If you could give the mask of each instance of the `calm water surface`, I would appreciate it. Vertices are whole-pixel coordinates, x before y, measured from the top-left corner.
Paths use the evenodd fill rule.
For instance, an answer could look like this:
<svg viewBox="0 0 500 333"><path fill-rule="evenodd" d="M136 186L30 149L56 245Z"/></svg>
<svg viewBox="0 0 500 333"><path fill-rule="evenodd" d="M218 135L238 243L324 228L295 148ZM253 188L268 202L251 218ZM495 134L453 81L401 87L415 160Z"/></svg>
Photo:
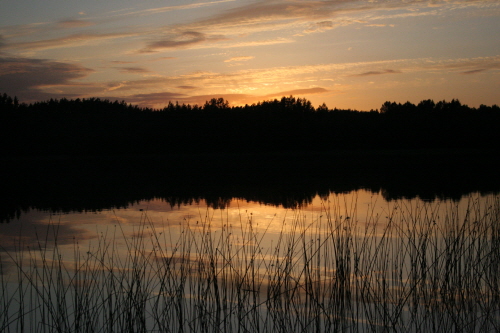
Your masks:
<svg viewBox="0 0 500 333"><path fill-rule="evenodd" d="M318 228L318 224L329 219L348 219L359 232L363 232L367 224L371 225L375 222L378 229L383 230L389 222L399 218L402 224L423 217L433 218L438 223L445 223L451 218L466 219L469 211L478 209L482 211L495 204L499 196L495 194L486 194L472 193L463 197L459 200L439 199L430 201L417 198L386 201L382 193L375 193L365 190L358 190L348 193L331 194L323 197L317 196L310 203L294 208L285 208L281 206L268 205L240 199L233 199L225 203L225 208L213 208L213 203L208 205L204 199L188 204L173 205L163 199L143 200L129 205L123 208L108 209L92 212L49 212L33 209L21 214L19 218L0 225L0 233L2 240L2 246L6 249L17 249L29 246L33 248L46 236L53 240L53 235L46 235L46 227L50 225L57 229L57 241L59 245L73 245L75 241L81 244L90 243L104 233L132 237L136 234L137 228L146 222L160 232L176 229L183 226L193 226L209 223L214 232L225 227L237 229L250 222L257 232L268 234L269 238L286 230L284 226L292 224L299 219L302 223Z"/></svg>
<svg viewBox="0 0 500 333"><path fill-rule="evenodd" d="M256 183L251 179L231 178L226 183L206 182L200 187L195 173L186 173L178 184L172 182L172 177L149 182L146 173L139 175L141 187L135 187L130 179L111 172L100 178L102 184L88 183L88 176L66 177L61 183L55 178L43 179L44 186L32 185L31 191L12 191L12 205L4 204L0 227L2 304L0 310L0 331L94 331L277 332L371 332L375 331L420 332L497 332L500 327L500 196L489 181L473 179L462 186L457 182L460 171L427 177L429 182L420 181L425 176L376 172L368 174L354 171L355 182L345 181L344 173L325 181L315 177L290 181L290 175L267 174L267 181ZM67 190L79 188L84 195L78 196Z"/></svg>

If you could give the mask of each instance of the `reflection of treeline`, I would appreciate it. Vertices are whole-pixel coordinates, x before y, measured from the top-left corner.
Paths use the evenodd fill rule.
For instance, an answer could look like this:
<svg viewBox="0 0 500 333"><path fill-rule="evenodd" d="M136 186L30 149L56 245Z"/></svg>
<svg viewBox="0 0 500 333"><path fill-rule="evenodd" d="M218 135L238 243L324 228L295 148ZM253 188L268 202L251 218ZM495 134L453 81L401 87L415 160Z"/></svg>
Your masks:
<svg viewBox="0 0 500 333"><path fill-rule="evenodd" d="M55 212L94 211L126 207L134 203L145 200L161 199L172 206L206 201L209 206L215 208L225 208L232 199L236 199L292 208L308 205L318 195L324 199L332 193L346 193L362 189L374 193L381 193L387 201L403 198L420 198L427 201L438 199L458 199L476 192L483 194L500 193L500 181L496 156L475 152L414 152L366 152L304 153L230 154L232 158L221 158L222 154L203 154L188 156L151 156L68 158L27 158L11 163L0 160L0 185L0 223L11 220L32 209Z"/></svg>
<svg viewBox="0 0 500 333"><path fill-rule="evenodd" d="M63 99L25 104L4 94L0 96L0 111L2 150L6 155L59 154L79 155L182 152L281 151L322 151L338 149L435 148L493 148L500 137L500 109L497 105L474 108L463 105L457 100L436 102L425 100L416 105L408 102L404 104L385 102L379 110L367 112L348 110L329 109L324 104L315 109L308 100L290 96L243 106L231 106L222 98L208 100L203 106L171 103L162 109L141 108L123 102L104 100L97 98L69 100Z"/></svg>

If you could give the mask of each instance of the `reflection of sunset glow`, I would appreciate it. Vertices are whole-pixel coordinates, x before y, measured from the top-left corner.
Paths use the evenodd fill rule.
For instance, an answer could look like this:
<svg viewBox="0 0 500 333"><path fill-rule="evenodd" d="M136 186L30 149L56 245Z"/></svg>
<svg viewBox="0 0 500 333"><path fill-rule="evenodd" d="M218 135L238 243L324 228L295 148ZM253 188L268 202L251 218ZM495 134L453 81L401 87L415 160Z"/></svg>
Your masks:
<svg viewBox="0 0 500 333"><path fill-rule="evenodd" d="M328 233L332 230L328 223L349 223L353 225L353 231L363 233L367 226L374 226L382 232L394 219L404 223L409 223L404 214L409 213L415 220L421 217L439 219L442 223L452 211L458 216L466 213L471 204L480 208L494 200L494 196L476 197L465 197L458 203L439 201L428 203L416 199L386 202L380 194L375 194L369 191L360 190L356 192L332 194L325 198L316 196L310 204L294 209L265 205L250 201L235 199L231 200L227 208L215 209L208 207L204 200L188 205L181 205L173 207L162 199L143 201L123 209L93 213L74 213L55 215L33 211L22 215L19 220L1 225L0 234L5 241L3 247L9 250L20 249L28 247L35 248L38 241L42 238L53 241L56 234L59 245L73 246L76 241L83 245L87 240L94 241L104 234L111 236L124 235L132 238L140 234L144 223L154 227L158 233L172 233L173 239L177 239L183 227L187 226L197 231L209 225L213 232L225 230L236 236L251 225L252 230L263 236L264 245L271 246L269 242L278 234L289 232L300 225L310 228L309 232ZM51 226L48 231L45 226Z"/></svg>
<svg viewBox="0 0 500 333"><path fill-rule="evenodd" d="M316 197L309 205L295 209L267 206L235 199L225 209L212 209L203 202L171 208L164 200L143 201L123 209L99 213L52 215L33 211L7 225L0 225L0 234L16 240L16 246L0 250L0 286L8 308L0 314L14 319L7 326L26 319L27 328L43 319L55 326L74 327L83 318L98 327L122 331L127 323L120 320L133 313L150 332L160 324L185 326L185 331L197 331L193 325L208 325L199 313L204 311L214 329L224 323L233 332L237 325L248 325L250 331L274 331L274 318L280 315L280 328L293 319L322 320L323 316L335 319L335 323L327 321L322 325L330 327L339 320L367 332L369 327L420 327L434 321L421 311L441 311L439 318L455 325L456 313L469 312L469 305L477 306L475 326L498 322L498 303L489 301L497 295L498 274L489 267L498 253L498 243L491 236L499 233L498 219L500 204L497 195L471 195L459 201L446 200L427 202L417 199L385 202L381 195L360 190L356 192L333 194L322 198ZM381 305L392 314L389 320L372 309ZM246 321L250 313L261 326L258 330ZM460 307L448 308L451 300Z"/></svg>

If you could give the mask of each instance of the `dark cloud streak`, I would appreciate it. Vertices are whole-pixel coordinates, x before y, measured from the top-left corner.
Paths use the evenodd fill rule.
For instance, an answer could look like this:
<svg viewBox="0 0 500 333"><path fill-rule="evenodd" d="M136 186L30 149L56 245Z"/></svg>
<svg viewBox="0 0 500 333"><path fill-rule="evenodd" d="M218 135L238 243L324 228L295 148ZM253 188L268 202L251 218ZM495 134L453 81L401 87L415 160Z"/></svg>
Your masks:
<svg viewBox="0 0 500 333"><path fill-rule="evenodd" d="M480 73L485 71L488 69L484 69L485 68L481 69L476 69L463 72L460 74L464 74L467 75Z"/></svg>
<svg viewBox="0 0 500 333"><path fill-rule="evenodd" d="M351 76L358 77L371 76L375 75L394 74L398 74L402 73L401 71L389 69L385 69L387 70L379 71L370 71L358 74L351 75Z"/></svg>
<svg viewBox="0 0 500 333"><path fill-rule="evenodd" d="M48 85L71 85L73 80L82 78L93 72L93 70L74 64L37 59L6 57L0 58L0 91L17 96L24 101L35 101L55 97L51 94L43 92L41 88Z"/></svg>
<svg viewBox="0 0 500 333"><path fill-rule="evenodd" d="M144 68L140 67L122 67L118 69L121 71L119 72L126 73L139 74L150 73L150 71Z"/></svg>
<svg viewBox="0 0 500 333"><path fill-rule="evenodd" d="M315 94L320 94L328 92L328 90L320 87L316 87L314 88L308 88L285 91L280 92L263 96L264 98L277 97L287 96L294 95L303 95L308 94L306 95Z"/></svg>
<svg viewBox="0 0 500 333"><path fill-rule="evenodd" d="M152 42L148 43L146 47L140 50L139 53L153 53L158 51L162 49L181 48L185 48L194 45L202 43L208 41L212 41L227 40L222 36L209 36L203 33L195 31L185 31L174 37L167 39L162 39Z"/></svg>

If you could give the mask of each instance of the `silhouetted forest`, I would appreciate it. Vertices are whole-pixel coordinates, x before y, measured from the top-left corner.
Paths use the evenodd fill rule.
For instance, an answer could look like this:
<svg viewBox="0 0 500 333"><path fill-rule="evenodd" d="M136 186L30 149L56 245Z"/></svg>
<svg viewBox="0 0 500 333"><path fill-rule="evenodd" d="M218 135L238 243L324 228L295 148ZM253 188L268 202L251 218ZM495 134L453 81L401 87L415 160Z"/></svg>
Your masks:
<svg viewBox="0 0 500 333"><path fill-rule="evenodd" d="M431 100L424 100L417 104L407 103L386 102L377 110L367 111L330 109L324 104L316 108L308 100L291 96L243 106L230 106L228 101L221 98L210 99L203 106L182 104L169 102L163 109L143 108L122 102L93 98L69 100L65 98L27 104L4 94L0 98L1 156L27 156L68 155L73 156L183 153L270 152L316 151L385 149L496 149L500 138L500 109L497 105L474 108L462 104L457 100L435 102Z"/></svg>

